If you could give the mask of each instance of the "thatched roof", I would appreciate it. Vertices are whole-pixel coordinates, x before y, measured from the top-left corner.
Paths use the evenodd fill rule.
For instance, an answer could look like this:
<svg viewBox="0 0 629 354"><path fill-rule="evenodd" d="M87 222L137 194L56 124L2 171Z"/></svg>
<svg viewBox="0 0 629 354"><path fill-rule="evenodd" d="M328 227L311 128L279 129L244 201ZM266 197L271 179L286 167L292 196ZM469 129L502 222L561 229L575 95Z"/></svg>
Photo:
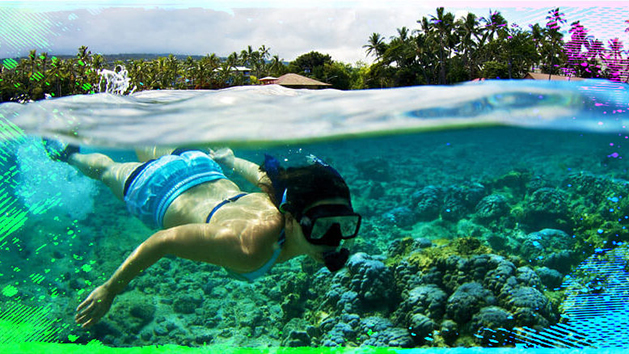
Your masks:
<svg viewBox="0 0 629 354"><path fill-rule="evenodd" d="M525 75L524 79L542 80L549 81L547 80L558 81L578 81L583 80L583 78L577 77L573 77L558 75L552 75L540 73L534 73L530 72Z"/></svg>
<svg viewBox="0 0 629 354"><path fill-rule="evenodd" d="M332 85L325 83L306 77L294 73L291 73L280 76L274 83L287 87L296 88L320 88L332 86Z"/></svg>

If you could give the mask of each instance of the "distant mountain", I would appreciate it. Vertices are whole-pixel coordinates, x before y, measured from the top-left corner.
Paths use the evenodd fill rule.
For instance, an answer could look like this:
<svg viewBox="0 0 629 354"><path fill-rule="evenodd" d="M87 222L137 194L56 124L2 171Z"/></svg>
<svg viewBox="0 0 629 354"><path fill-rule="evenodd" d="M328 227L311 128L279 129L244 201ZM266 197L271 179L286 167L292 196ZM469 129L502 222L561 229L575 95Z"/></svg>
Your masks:
<svg viewBox="0 0 629 354"><path fill-rule="evenodd" d="M123 53L119 54L101 54L108 62L120 61L135 60L145 59L143 60L154 60L160 57L168 57L171 53L154 54L144 53ZM193 60L198 60L204 57L206 55L198 55L176 54L172 54L179 60L185 60L189 55Z"/></svg>
<svg viewBox="0 0 629 354"><path fill-rule="evenodd" d="M160 57L168 57L170 53L161 54L141 53L120 53L118 54L100 54L105 58L108 63L112 63L116 61L138 60L143 59L148 61L156 59ZM198 55L176 54L172 54L179 60L185 60L189 56L196 60L202 59L205 55ZM60 59L66 60L67 59L76 58L76 55L59 55L48 53L50 57L54 56ZM18 58L11 58L17 60L25 59L28 57L20 57ZM92 55L98 54L100 53L92 53ZM0 60L7 59L7 58L0 59Z"/></svg>

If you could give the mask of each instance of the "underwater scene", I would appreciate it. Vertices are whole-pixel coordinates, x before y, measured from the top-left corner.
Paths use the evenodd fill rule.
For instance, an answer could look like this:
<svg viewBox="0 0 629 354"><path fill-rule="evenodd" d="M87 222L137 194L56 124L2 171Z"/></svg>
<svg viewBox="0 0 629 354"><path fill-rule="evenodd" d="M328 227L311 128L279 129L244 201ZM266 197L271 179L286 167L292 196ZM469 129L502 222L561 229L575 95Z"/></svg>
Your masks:
<svg viewBox="0 0 629 354"><path fill-rule="evenodd" d="M625 125L629 99L626 85L587 80L579 83L531 83L492 81L454 86L445 91L438 87L372 90L354 92L291 90L273 86L203 92L157 91L122 97L105 93L22 104L0 104L0 213L0 322L5 342L97 343L111 348L173 345L189 347L256 348L301 347L360 348L623 348L629 346L629 261L628 134ZM224 268L167 254L136 277L119 293L106 316L87 330L75 324L75 310L95 288L108 280L130 253L157 231L130 215L126 205L101 182L86 177L74 167L53 157L57 153L42 143L42 136L79 145L82 154L101 152L117 162L139 161L133 149L153 145L231 148L236 156L260 165L271 154L283 166L300 165L313 154L337 170L349 186L352 209L363 217L344 267L336 272L303 255L275 265L264 275L252 282L237 280ZM223 169L226 176L247 193L261 191L235 171Z"/></svg>

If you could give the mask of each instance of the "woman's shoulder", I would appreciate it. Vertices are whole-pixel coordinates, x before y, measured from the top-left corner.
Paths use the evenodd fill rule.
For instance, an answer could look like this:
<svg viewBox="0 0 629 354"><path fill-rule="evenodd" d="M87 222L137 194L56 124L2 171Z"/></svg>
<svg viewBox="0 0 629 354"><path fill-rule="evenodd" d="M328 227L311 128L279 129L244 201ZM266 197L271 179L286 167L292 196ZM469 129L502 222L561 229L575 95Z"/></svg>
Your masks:
<svg viewBox="0 0 629 354"><path fill-rule="evenodd" d="M267 208L272 208L276 210L279 214L279 211L267 193L259 192L255 192L253 193L249 193L242 198L244 202L245 201L250 203L254 203Z"/></svg>

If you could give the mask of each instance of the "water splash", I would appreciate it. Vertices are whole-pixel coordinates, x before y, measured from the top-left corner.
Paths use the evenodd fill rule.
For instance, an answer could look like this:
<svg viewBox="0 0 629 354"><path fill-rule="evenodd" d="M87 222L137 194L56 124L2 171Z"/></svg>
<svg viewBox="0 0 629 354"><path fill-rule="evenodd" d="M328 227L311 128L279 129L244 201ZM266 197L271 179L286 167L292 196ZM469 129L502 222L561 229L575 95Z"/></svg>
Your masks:
<svg viewBox="0 0 629 354"><path fill-rule="evenodd" d="M18 179L16 193L30 213L35 216L47 213L54 215L64 215L77 220L83 220L91 213L94 207L94 199L98 191L97 183L81 174L73 167L65 163L53 162L48 156L38 138L28 138L18 146L15 153L20 173Z"/></svg>
<svg viewBox="0 0 629 354"><path fill-rule="evenodd" d="M130 79L128 76L128 72L123 65L117 65L113 71L105 69L97 71L100 76L99 86L98 84L100 94L101 93L107 93L120 95L124 95L128 90L130 86ZM128 94L132 94L136 89L138 87L134 87Z"/></svg>

